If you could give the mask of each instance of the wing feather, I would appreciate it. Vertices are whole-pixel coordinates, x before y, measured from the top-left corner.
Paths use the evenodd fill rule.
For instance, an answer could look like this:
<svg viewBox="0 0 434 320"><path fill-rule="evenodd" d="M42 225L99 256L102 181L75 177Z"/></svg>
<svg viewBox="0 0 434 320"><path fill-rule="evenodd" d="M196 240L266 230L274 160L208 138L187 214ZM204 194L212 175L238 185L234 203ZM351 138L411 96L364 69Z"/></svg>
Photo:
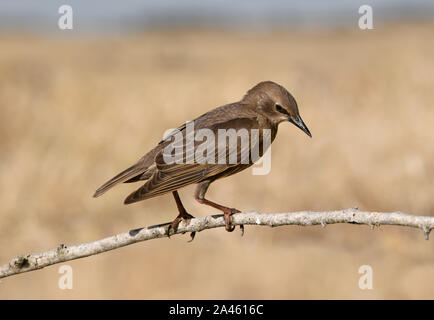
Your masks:
<svg viewBox="0 0 434 320"><path fill-rule="evenodd" d="M213 176L222 175L226 175L225 172L229 175L242 170L254 163L249 159L251 146L260 143L261 135L251 135L251 129L259 129L259 125L256 118L237 118L213 125L209 128L213 131L216 137L218 136L218 129L246 129L248 134L249 139L248 143L237 143L235 147L229 146L226 142L221 139L216 139L214 148L215 154L214 163L200 163L195 161L192 163L186 163L186 159L191 160L191 152L187 154L188 147L192 147L194 155L200 143L208 143L208 141L202 142L186 143L185 134L184 130L184 143L187 147L182 150L182 163L168 163L164 157L164 148L156 155L155 160L156 169L153 174L144 185L129 195L125 200L125 204L127 204L147 199L176 190L193 183L197 183ZM222 154L218 152L219 146L223 150L226 145L226 152ZM233 163L228 163L232 156Z"/></svg>

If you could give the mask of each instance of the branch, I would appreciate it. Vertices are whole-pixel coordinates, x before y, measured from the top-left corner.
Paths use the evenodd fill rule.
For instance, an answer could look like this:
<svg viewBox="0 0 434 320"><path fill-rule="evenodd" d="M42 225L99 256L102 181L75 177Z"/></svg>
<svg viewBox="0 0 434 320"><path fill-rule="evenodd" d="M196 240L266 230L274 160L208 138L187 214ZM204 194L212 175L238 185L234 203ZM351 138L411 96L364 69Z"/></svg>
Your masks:
<svg viewBox="0 0 434 320"><path fill-rule="evenodd" d="M372 229L376 226L385 225L392 225L412 227L421 229L424 233L427 241L430 232L434 227L434 216L417 216L398 212L388 213L358 211L357 207L345 210L318 212L307 211L288 213L267 214L255 212L233 214L233 225L259 225L272 227L286 225L294 225L305 226L320 225L324 227L328 224L342 223L359 224L369 225ZM56 249L36 254L21 255L14 258L7 264L0 266L0 278L35 270L59 263L89 256L112 250L139 242L159 238L166 237L169 223L152 226L133 230L92 242L68 246L62 244ZM213 215L192 219L188 222L182 221L175 233L171 229L171 235L189 232L199 232L203 230L226 226L222 215Z"/></svg>

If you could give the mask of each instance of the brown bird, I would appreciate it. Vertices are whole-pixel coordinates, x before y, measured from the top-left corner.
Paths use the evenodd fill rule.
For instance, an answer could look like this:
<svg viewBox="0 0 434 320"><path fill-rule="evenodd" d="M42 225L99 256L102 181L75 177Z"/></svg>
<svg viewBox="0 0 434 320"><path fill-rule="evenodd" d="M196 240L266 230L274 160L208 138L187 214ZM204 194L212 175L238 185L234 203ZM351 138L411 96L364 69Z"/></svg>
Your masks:
<svg viewBox="0 0 434 320"><path fill-rule="evenodd" d="M198 184L195 193L195 198L199 203L208 205L222 211L224 215L226 230L231 232L235 229L231 224L231 215L241 211L221 205L205 198L206 191L212 182L218 179L232 175L249 167L264 153L276 136L279 123L289 121L302 130L311 137L311 133L300 117L297 104L292 95L283 87L271 81L264 81L251 88L240 101L222 106L212 110L193 120L194 131L188 132L188 123L181 126L173 134L159 142L157 146L142 157L137 163L118 174L96 190L94 197L98 197L118 183L128 183L142 181L147 181L141 187L132 193L125 199L124 203L128 204L162 195L171 192L175 199L179 214L168 228L168 236L172 227L175 232L181 220L194 218L185 209L176 190L194 183ZM236 146L226 146L227 137L220 137L218 131L222 129L235 129L238 133L241 128L248 133L248 137L251 141L246 145L240 142L240 137L236 137ZM191 140L202 128L206 132L214 134L216 140L208 139ZM191 155L197 155L199 148L209 151L209 159L213 161L199 161ZM180 156L177 161L167 161L168 157L173 156L177 146ZM252 156L251 151L255 148L260 149L257 157ZM266 143L267 132L270 143ZM181 141L176 141L176 137L182 137ZM223 145L223 153L218 149ZM254 135L255 130L260 133Z"/></svg>

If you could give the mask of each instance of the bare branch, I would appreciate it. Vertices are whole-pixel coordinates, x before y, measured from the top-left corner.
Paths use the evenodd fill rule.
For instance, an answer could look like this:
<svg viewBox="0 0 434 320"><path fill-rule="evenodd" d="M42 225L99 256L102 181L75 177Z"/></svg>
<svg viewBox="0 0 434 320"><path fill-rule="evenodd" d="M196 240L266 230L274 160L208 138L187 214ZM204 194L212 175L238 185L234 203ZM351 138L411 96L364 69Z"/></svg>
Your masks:
<svg viewBox="0 0 434 320"><path fill-rule="evenodd" d="M267 214L255 212L240 213L233 215L233 225L252 225L271 226L294 225L305 226L320 225L324 227L328 224L342 223L361 224L368 225L372 228L381 225L392 225L412 227L421 229L424 233L427 240L430 232L434 227L434 216L417 216L398 212L388 213L359 211L356 207L352 209L322 212L315 212L307 211L288 213ZM36 254L21 255L14 258L7 264L0 267L0 278L35 270L59 263L89 256L112 250L138 242L159 238L166 237L169 223L137 229L92 242L69 246L61 245L56 249ZM188 232L199 232L203 230L226 226L222 215L213 215L192 219L187 222L181 222L176 233L171 230L171 234L182 234Z"/></svg>

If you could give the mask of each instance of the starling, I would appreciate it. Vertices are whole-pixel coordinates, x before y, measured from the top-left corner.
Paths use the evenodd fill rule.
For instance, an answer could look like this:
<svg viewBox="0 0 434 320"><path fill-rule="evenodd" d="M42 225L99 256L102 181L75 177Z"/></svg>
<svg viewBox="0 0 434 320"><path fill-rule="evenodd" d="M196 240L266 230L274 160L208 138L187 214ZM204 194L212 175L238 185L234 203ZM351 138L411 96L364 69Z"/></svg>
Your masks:
<svg viewBox="0 0 434 320"><path fill-rule="evenodd" d="M171 228L175 230L182 219L187 220L193 218L186 210L181 201L177 190L193 183L197 184L195 198L199 203L208 205L224 212L225 226L227 231L232 232L235 227L231 225L231 215L240 211L236 209L220 205L205 198L206 191L212 182L218 179L232 175L249 167L260 157L264 154L276 136L279 123L289 121L311 137L311 133L300 117L297 104L293 96L283 87L271 81L265 81L259 83L247 92L241 100L237 102L218 107L179 127L171 134L160 142L157 146L142 157L137 163L123 171L108 181L95 191L94 197L98 197L118 183L128 183L146 181L142 186L132 193L125 199L124 203L128 204L162 195L171 192L175 200L179 214L169 227L168 236ZM230 144L226 146L227 136L219 136L222 129L227 133L231 130L247 132L247 137L250 141L246 144L240 143L241 136L236 136L235 147ZM208 135L206 140L193 138L201 131L210 134L215 134L213 139ZM207 161L195 158L200 150L207 151ZM260 151L256 157L252 155L254 148ZM193 131L188 129L191 123L195 126Z"/></svg>

